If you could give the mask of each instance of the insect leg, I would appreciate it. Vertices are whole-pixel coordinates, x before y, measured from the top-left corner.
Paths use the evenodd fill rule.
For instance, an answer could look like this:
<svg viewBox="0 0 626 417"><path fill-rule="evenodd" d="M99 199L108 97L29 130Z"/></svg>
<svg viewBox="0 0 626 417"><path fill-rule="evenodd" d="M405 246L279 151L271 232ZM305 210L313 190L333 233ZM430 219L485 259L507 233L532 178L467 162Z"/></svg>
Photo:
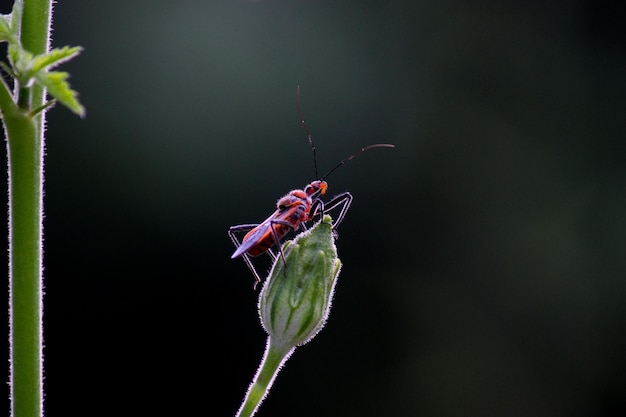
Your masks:
<svg viewBox="0 0 626 417"><path fill-rule="evenodd" d="M329 202L325 203L325 210L330 211L340 206L340 212L334 221L333 226L334 230L342 222L345 217L353 199L352 195L348 192L344 192L332 198Z"/></svg>
<svg viewBox="0 0 626 417"><path fill-rule="evenodd" d="M298 229L291 223L287 221L278 219L270 220L270 226L274 237L278 252L283 262L284 268L284 274L286 275L287 266L284 254L281 247L280 238L275 228L275 224L279 224L290 227L294 230L294 231ZM276 260L276 256L268 250L270 253L274 263Z"/></svg>
<svg viewBox="0 0 626 417"><path fill-rule="evenodd" d="M231 232L246 232L253 229L255 227L259 225L260 224L240 224L242 225L237 225L229 227L229 234L231 234ZM239 246L240 244L237 239L237 243L234 242L236 246Z"/></svg>
<svg viewBox="0 0 626 417"><path fill-rule="evenodd" d="M255 227L259 224L244 224L230 227L228 234L237 249L241 244L240 240L236 236L235 232L246 232L253 229ZM241 255L245 263L250 270L253 274L255 279L255 283L253 285L253 289L256 289L256 287L261 280L259 275L254 266L250 258L250 256L245 253ZM275 260L275 256L272 252L268 250L268 254L272 257L272 262L276 261Z"/></svg>
<svg viewBox="0 0 626 417"><path fill-rule="evenodd" d="M325 212L331 211L340 206L340 211L333 223L333 229L336 229L338 225L342 222L351 204L353 197L349 192L344 192L334 197L325 204L321 199L318 199L313 202L311 210L312 214L311 218L319 215L321 219Z"/></svg>

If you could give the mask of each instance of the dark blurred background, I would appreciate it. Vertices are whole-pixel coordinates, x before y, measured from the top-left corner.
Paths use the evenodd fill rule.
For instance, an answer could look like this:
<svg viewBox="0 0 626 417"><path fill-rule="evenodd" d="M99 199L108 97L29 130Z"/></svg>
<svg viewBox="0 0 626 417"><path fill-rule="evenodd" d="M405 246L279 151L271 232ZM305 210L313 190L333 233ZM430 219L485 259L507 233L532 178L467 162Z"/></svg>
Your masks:
<svg viewBox="0 0 626 417"><path fill-rule="evenodd" d="M85 53L63 66L88 111L83 121L59 106L48 113L45 192L45 383L47 416L176 415L234 416L261 358L266 338L258 320L252 276L242 261L229 259L234 249L226 233L230 225L265 220L281 195L314 179L312 155L296 111L295 86L301 85L302 107L317 147L322 173L362 146L378 142L395 142L396 150L373 150L346 164L329 178L329 195L350 190L355 201L340 229L339 254L344 264L327 327L309 344L295 350L257 416L613 416L626 412L626 24L626 6L619 0L549 1L202 1L106 1L62 0L55 4L53 46L82 45Z"/></svg>

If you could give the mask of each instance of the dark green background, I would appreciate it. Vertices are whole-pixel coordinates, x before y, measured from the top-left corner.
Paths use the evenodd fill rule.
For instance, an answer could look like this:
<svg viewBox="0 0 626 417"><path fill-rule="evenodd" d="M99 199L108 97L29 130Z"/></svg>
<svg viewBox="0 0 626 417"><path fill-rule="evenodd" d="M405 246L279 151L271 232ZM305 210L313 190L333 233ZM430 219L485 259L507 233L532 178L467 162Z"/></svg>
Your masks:
<svg viewBox="0 0 626 417"><path fill-rule="evenodd" d="M290 189L302 187L315 177L310 148L297 118L295 87L301 85L302 106L318 150L318 163L323 173L364 144L392 141L397 149L370 150L329 177L329 195L350 190L355 201L340 229L339 254L344 264L328 325L311 343L298 349L284 368L257 416L613 416L626 411L626 59L626 9L621 1L225 1L104 1L60 0L55 8L53 46L82 45L85 53L64 66L88 111L84 121L59 106L49 113L46 165L45 272L46 416L234 415L262 356L266 337L259 324L251 275L241 260L230 260L233 249L226 232L231 225L261 221L274 210L276 200Z"/></svg>

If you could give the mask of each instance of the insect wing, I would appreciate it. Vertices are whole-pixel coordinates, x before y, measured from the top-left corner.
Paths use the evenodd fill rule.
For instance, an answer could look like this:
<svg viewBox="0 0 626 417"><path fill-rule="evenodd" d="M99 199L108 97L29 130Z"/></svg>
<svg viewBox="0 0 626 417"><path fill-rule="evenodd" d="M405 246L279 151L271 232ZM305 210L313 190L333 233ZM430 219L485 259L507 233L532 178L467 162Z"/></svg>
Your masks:
<svg viewBox="0 0 626 417"><path fill-rule="evenodd" d="M247 252L261 241L267 235L271 232L271 223L276 217L279 211L277 211L260 224L251 230L245 235L241 244L235 251L231 257L233 259L238 257Z"/></svg>

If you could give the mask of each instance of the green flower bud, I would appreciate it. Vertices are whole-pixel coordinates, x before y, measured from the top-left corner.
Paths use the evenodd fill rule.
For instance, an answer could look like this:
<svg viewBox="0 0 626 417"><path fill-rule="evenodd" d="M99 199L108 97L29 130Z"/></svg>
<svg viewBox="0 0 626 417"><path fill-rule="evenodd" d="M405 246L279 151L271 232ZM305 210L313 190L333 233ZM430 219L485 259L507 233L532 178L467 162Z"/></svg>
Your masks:
<svg viewBox="0 0 626 417"><path fill-rule="evenodd" d="M262 324L269 336L264 356L236 417L252 417L269 391L279 371L296 347L309 341L321 330L328 316L334 289L341 265L337 255L330 216L326 215L320 222L307 231L300 234L292 241L286 243L283 247L284 260L278 256L261 291L259 299L259 311Z"/></svg>
<svg viewBox="0 0 626 417"><path fill-rule="evenodd" d="M269 335L271 343L294 347L304 344L313 338L325 324L329 312L335 284L341 265L334 242L332 227L332 219L326 215L322 220L307 231L300 234L292 241L286 243L283 249L285 263L279 255L260 294L259 303L259 312L263 326Z"/></svg>

